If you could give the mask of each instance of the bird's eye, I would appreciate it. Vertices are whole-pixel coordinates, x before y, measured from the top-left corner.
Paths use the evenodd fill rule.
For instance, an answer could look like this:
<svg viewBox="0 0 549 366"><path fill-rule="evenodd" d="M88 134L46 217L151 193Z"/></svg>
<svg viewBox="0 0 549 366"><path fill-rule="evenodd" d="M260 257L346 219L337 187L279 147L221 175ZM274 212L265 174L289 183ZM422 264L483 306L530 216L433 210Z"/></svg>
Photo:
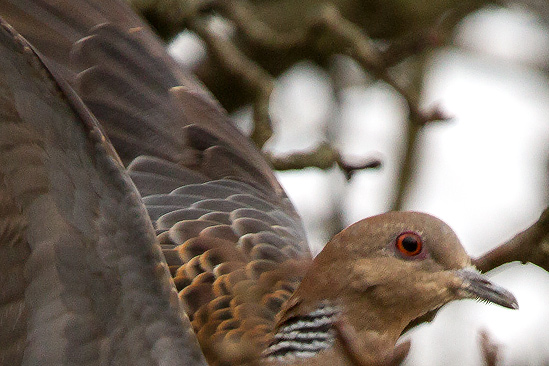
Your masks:
<svg viewBox="0 0 549 366"><path fill-rule="evenodd" d="M401 234L396 238L396 246L400 253L406 257L410 257L418 255L422 250L423 242L421 236L413 232L405 232Z"/></svg>

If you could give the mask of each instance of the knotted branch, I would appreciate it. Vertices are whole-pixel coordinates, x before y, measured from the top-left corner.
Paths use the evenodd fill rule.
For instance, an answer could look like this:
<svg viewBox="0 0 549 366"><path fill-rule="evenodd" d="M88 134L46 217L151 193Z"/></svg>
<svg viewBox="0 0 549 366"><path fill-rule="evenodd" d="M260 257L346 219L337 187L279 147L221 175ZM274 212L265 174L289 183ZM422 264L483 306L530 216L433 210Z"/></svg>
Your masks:
<svg viewBox="0 0 549 366"><path fill-rule="evenodd" d="M301 169L304 167L316 167L323 170L331 169L336 164L344 173L348 181L356 171L366 169L379 168L382 164L380 160L376 158L369 158L358 164L352 164L344 160L339 151L335 149L328 143L323 143L309 152L303 152L293 153L287 156L275 156L268 153L264 153L271 162L273 166L276 170L286 170Z"/></svg>

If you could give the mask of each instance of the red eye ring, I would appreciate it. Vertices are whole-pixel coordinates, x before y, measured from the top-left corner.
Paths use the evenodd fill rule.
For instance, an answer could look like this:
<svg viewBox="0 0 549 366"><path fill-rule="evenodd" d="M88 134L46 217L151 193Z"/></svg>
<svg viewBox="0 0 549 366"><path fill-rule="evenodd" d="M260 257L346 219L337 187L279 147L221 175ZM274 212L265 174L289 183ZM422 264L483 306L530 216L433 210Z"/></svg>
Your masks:
<svg viewBox="0 0 549 366"><path fill-rule="evenodd" d="M423 241L420 235L416 233L412 232L404 232L399 235L396 239L395 243L396 247L403 256L410 257L415 256L421 253L423 245Z"/></svg>

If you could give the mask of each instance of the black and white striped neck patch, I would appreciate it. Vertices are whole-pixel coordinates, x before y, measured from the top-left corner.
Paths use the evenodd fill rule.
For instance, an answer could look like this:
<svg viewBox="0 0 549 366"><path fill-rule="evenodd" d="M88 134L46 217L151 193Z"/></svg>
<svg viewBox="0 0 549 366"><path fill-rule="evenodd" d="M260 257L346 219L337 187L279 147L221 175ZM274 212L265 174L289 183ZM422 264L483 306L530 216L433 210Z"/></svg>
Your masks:
<svg viewBox="0 0 549 366"><path fill-rule="evenodd" d="M275 334L269 346L263 353L263 357L270 361L284 361L299 358L306 358L314 356L321 351L331 347L335 341L335 333L333 325L341 313L341 308L327 302L322 302L318 308L308 314L289 318L280 326L277 334Z"/></svg>

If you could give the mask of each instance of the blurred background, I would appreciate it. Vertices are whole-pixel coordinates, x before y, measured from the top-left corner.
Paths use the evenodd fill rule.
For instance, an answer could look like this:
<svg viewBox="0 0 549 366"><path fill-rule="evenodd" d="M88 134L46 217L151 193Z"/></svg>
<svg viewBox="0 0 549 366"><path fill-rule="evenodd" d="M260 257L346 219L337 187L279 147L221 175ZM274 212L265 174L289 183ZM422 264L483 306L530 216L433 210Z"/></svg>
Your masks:
<svg viewBox="0 0 549 366"><path fill-rule="evenodd" d="M382 168L356 171L350 180L336 166L325 171L315 167L279 172L278 177L303 218L312 250L317 253L333 234L357 220L393 209L425 211L444 220L454 228L470 255L479 256L533 223L549 202L549 2L489 4L477 1L464 12L454 12L452 1L425 3L423 1L386 1L389 10L375 2L362 2L362 13L348 9L352 1L334 1L345 18L357 25L379 50L388 50L392 44L414 43L414 49L387 68L391 78L417 95L418 104L425 109L437 108L451 118L414 127L406 98L349 54L334 52L319 56L313 52L269 48L266 51L246 38L245 26L225 9L203 16L207 29L222 39L232 42L252 61L274 79L268 101L269 115L275 132L262 149L276 156L312 150L324 141L336 148L347 163L379 158ZM507 264L489 274L496 282L512 291L518 299L520 310L516 311L466 300L446 306L432 323L417 327L404 337L412 337L412 349L405 365L483 365L478 330L484 329L500 347L500 365L549 365L549 273L533 265ZM137 0L137 8L170 40L170 51L179 62L195 71L231 113L244 132L249 135L257 106L253 104L254 94L234 75L221 75L223 68L209 58L207 45L212 45L187 19L182 32ZM246 3L256 20L252 27L269 27L284 35L304 22L306 12L316 6L314 1L304 1L297 11L289 1L254 1ZM415 37L428 29L441 29L445 22L452 23L434 36L440 36L431 43L416 45L418 39L433 41L433 33Z"/></svg>
<svg viewBox="0 0 549 366"><path fill-rule="evenodd" d="M511 9L485 8L465 18L456 30L453 45L438 49L427 56L422 101L424 105L438 104L453 119L428 125L420 134L411 177L404 195L402 209L428 212L446 221L456 231L470 255L478 256L506 240L535 221L548 202L549 172L549 31L536 16L525 9L516 7ZM275 123L275 137L268 147L281 152L293 149L306 149L323 137L323 131L329 131L345 156L379 155L383 163L381 170L359 172L347 183L339 171L322 172L312 168L301 171L279 173L279 178L304 219L311 243L316 250L332 236L330 220L339 215L345 226L365 217L389 210L394 199L398 168L404 149L406 110L399 95L382 83L371 80L346 58L335 66L347 71L348 85L342 88L337 103L329 75L309 63L297 64L280 77L272 99L272 112ZM412 331L412 350L405 365L482 365L478 341L478 329L486 329L495 341L502 344L501 365L549 365L549 274L536 266L513 263L490 273L491 277L516 295L520 305L519 312L467 301L448 305L438 314L434 322Z"/></svg>

